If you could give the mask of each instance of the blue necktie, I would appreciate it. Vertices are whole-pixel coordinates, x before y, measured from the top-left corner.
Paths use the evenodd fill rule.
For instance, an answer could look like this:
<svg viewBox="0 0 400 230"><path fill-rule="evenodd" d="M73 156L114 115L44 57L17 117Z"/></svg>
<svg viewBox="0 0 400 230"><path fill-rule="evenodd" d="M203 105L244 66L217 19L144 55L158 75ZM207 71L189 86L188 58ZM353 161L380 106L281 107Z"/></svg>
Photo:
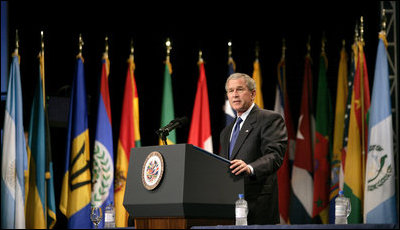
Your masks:
<svg viewBox="0 0 400 230"><path fill-rule="evenodd" d="M240 131L240 124L242 121L242 120L239 116L236 122L235 127L236 128L234 128L230 144L229 153L229 158L231 158L231 155L236 141Z"/></svg>

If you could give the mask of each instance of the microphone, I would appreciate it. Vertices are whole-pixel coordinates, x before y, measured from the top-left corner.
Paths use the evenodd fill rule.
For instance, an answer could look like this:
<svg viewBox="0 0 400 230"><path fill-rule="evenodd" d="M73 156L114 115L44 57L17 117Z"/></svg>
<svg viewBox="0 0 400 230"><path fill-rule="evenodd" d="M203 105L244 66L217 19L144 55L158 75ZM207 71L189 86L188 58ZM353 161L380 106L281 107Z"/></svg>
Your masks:
<svg viewBox="0 0 400 230"><path fill-rule="evenodd" d="M163 127L158 130L157 133L162 133L166 132L168 136L169 132L170 132L176 128L182 127L182 126L187 124L188 122L188 118L186 117L180 117L182 118L177 118L171 121L170 123Z"/></svg>

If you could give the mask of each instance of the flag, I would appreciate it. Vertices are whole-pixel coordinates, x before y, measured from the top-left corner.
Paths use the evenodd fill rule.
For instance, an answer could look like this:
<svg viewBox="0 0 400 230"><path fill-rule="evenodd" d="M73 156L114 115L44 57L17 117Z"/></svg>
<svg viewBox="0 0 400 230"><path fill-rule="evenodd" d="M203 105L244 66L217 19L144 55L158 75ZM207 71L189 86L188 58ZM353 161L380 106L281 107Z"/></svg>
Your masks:
<svg viewBox="0 0 400 230"><path fill-rule="evenodd" d="M123 205L127 175L129 165L130 153L131 149L137 147L141 147L139 124L139 102L134 73L135 67L133 53L128 60L128 65L125 86L121 118L119 138L118 144L115 177L115 191L114 195L115 203L115 219L116 227L128 227L128 213Z"/></svg>
<svg viewBox="0 0 400 230"><path fill-rule="evenodd" d="M286 59L282 58L278 65L278 83L276 89L276 93L274 111L279 112L282 116L284 118L288 134L288 147L285 153L282 165L277 172L278 181L279 197L280 224L289 224L289 213L290 191L290 170L289 157L292 153L294 156L295 144L295 136L294 129L291 117L288 95L286 89L286 67L285 60Z"/></svg>
<svg viewBox="0 0 400 230"><path fill-rule="evenodd" d="M165 63L164 79L163 94L162 100L161 117L161 127L163 127L170 123L174 118L175 120L173 95L171 78L172 70L172 66L169 59L169 56L167 56ZM166 139L167 140L167 144L171 145L172 144L176 144L176 134L175 130L171 130L169 134ZM159 141L160 145L164 145L161 139Z"/></svg>
<svg viewBox="0 0 400 230"><path fill-rule="evenodd" d="M225 124L226 126L230 124L235 120L236 116L236 111L234 110L233 109L230 104L226 94L225 95L225 102L224 106L225 118ZM235 63L232 57L229 57L228 62L228 77L235 72L235 67L236 69Z"/></svg>
<svg viewBox="0 0 400 230"><path fill-rule="evenodd" d="M30 152L29 175L29 186L26 204L26 228L53 228L56 221L56 217L54 187L52 165L51 156L50 135L45 98L44 55L43 50L39 55L39 72L38 81L33 100L31 111L28 145L28 152Z"/></svg>
<svg viewBox="0 0 400 230"><path fill-rule="evenodd" d="M91 195L91 178L90 165L89 136L86 92L83 59L80 55L77 58L76 71L73 82L70 102L66 152L65 167L59 207L61 211L68 219L68 228L91 228L92 224L90 219L91 205L90 207Z"/></svg>
<svg viewBox="0 0 400 230"><path fill-rule="evenodd" d="M46 135L46 189L47 195L46 199L47 207L47 227L50 229L54 228L57 219L56 218L56 205L55 201L54 182L54 174L53 170L52 153L51 149L50 128L48 114L47 105L45 105L45 109Z"/></svg>
<svg viewBox="0 0 400 230"><path fill-rule="evenodd" d="M260 64L258 59L257 57L253 64L253 69L254 67L252 78L255 80L256 84L256 97L254 103L258 105L260 108L264 108L263 98L262 91L262 82Z"/></svg>
<svg viewBox="0 0 400 230"><path fill-rule="evenodd" d="M362 206L364 186L363 184L364 178L365 156L367 148L368 128L368 116L370 104L370 99L368 77L365 55L363 51L363 46L362 42L358 42L358 62L354 79L349 126L348 143L348 147L346 155L346 159L344 181L344 195L350 198L352 210L348 219L349 223L354 224L363 222L362 218L363 212Z"/></svg>
<svg viewBox="0 0 400 230"><path fill-rule="evenodd" d="M344 123L343 142L343 146L341 150L341 161L339 177L339 189L343 191L344 189L344 173L346 156L348 144L348 140L349 126L350 119L351 103L353 88L354 78L356 70L356 65L358 58L358 49L357 44L355 41L352 46L352 53L351 58L350 71L348 75L348 84L347 97L346 108L344 118Z"/></svg>
<svg viewBox="0 0 400 230"><path fill-rule="evenodd" d="M189 143L204 149L209 152L213 152L210 117L208 95L207 84L205 72L204 63L202 59L200 59L199 63L199 78L197 86L197 90L195 100L192 116L191 124L189 133L188 142Z"/></svg>
<svg viewBox="0 0 400 230"><path fill-rule="evenodd" d="M302 93L300 114L296 137L296 142L295 157L293 165L291 180L291 185L292 191L290 201L290 209L289 216L291 224L304 224L311 223L312 212L313 208L313 175L312 177L313 169L313 129L312 98L312 83L311 58L307 54L305 61L305 67Z"/></svg>
<svg viewBox="0 0 400 230"><path fill-rule="evenodd" d="M398 224L396 205L396 188L395 169L393 141L393 134L391 104L389 81L389 72L387 54L385 44L386 40L385 35L381 32L378 46L372 95L370 111L369 126L369 136L365 186L364 209L364 223L389 224L387 223Z"/></svg>
<svg viewBox="0 0 400 230"><path fill-rule="evenodd" d="M44 51L39 53L40 69L41 82L42 86L43 97L45 120L45 133L46 163L45 173L46 181L46 193L47 191L46 200L46 206L47 215L46 213L47 223L47 228L51 229L54 228L56 221L56 206L55 202L54 181L54 176L53 167L51 146L50 129L48 114L48 110L46 100L45 82L44 61Z"/></svg>
<svg viewBox="0 0 400 230"><path fill-rule="evenodd" d="M343 140L345 123L345 119L346 105L348 93L348 79L347 81L348 69L347 62L348 60L346 51L344 45L340 53L340 58L338 74L337 87L336 101L335 116L334 124L333 143L333 147L331 161L331 180L330 184L329 205L329 224L335 224L335 198L337 197L339 189L339 180L341 164L341 158L343 146Z"/></svg>
<svg viewBox="0 0 400 230"><path fill-rule="evenodd" d="M93 155L92 182L91 205L93 207L101 207L104 213L106 207L110 205L114 206L114 159L113 148L112 127L111 108L108 83L109 75L109 69L110 65L107 52L103 53L102 68L100 80L100 89L98 101L97 120ZM105 218L102 218L98 226L103 229Z"/></svg>
<svg viewBox="0 0 400 230"><path fill-rule="evenodd" d="M332 114L331 102L326 73L327 65L328 65L326 55L324 51L321 52L319 73L316 108L316 138L314 156L314 179L313 206L313 218L316 218L317 223L321 222L324 224L328 224L329 216L329 202L330 180L330 149L332 132L331 120L332 120L330 115Z"/></svg>
<svg viewBox="0 0 400 230"><path fill-rule="evenodd" d="M2 160L1 199L1 225L2 229L16 228L25 228L25 180L24 175L28 168L26 144L23 123L23 107L20 75L19 56L17 52L13 54L9 78L4 119L4 128L2 152Z"/></svg>

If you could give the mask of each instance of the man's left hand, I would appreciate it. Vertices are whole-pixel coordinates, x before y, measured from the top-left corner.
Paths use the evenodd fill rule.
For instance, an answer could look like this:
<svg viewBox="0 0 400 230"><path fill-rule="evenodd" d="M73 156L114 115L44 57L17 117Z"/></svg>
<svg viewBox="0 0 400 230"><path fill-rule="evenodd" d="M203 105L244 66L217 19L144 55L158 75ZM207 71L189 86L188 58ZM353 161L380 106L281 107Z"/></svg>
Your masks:
<svg viewBox="0 0 400 230"><path fill-rule="evenodd" d="M251 171L247 164L244 161L236 159L230 162L231 164L230 169L231 169L233 174L238 175L239 175L243 172L244 172L249 175L250 173L251 175Z"/></svg>

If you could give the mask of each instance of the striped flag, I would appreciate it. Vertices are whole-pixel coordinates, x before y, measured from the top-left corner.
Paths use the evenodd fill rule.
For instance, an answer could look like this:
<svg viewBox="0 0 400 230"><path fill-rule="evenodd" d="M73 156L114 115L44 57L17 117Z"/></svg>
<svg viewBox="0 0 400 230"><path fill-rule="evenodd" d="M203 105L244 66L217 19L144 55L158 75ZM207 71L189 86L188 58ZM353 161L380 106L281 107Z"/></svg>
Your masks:
<svg viewBox="0 0 400 230"><path fill-rule="evenodd" d="M371 105L370 109L369 128L368 154L367 161L365 186L364 209L364 223L374 223L385 224L389 223L398 224L396 205L396 196L395 167L393 147L393 134L389 77L388 59L385 44L387 44L385 34L380 32L377 54Z"/></svg>
<svg viewBox="0 0 400 230"><path fill-rule="evenodd" d="M367 150L368 126L368 118L370 103L369 85L365 55L363 49L363 42L358 42L358 62L354 79L351 107L349 128L348 141L348 147L346 155L346 159L344 181L344 195L350 198L352 209L348 221L353 224L363 222L362 217L363 213L362 206L364 186L365 155Z"/></svg>
<svg viewBox="0 0 400 230"><path fill-rule="evenodd" d="M26 204L26 228L53 228L56 221L56 217L54 187L51 154L50 131L48 121L47 110L45 100L44 54L42 50L39 55L39 74L38 81L32 105L29 131L28 152L30 152L29 175L29 186Z"/></svg>
<svg viewBox="0 0 400 230"><path fill-rule="evenodd" d="M233 109L230 104L226 94L225 95L225 102L224 106L225 118L225 124L226 126L230 124L235 120L236 116L236 111L234 110ZM228 62L228 78L231 74L235 73L235 69L236 69L235 63L232 57L229 57Z"/></svg>
<svg viewBox="0 0 400 230"><path fill-rule="evenodd" d="M20 75L19 56L17 52L15 52L12 58L6 103L4 119L4 128L2 152L2 164L1 168L2 172L1 185L1 225L2 229L8 229L13 228L17 229L25 228L25 181L24 174L27 173L28 167L26 145L23 123L23 107Z"/></svg>
<svg viewBox="0 0 400 230"><path fill-rule="evenodd" d="M161 126L159 127L163 127L170 123L174 118L175 120L174 107L173 95L172 84L171 76L172 72L172 66L170 62L169 56L167 56L165 63L164 78L163 95L162 99L161 118ZM166 139L168 145L175 144L176 144L176 131L172 129ZM160 145L164 145L161 139L159 141Z"/></svg>
<svg viewBox="0 0 400 230"><path fill-rule="evenodd" d="M320 57L318 85L317 93L316 116L316 138L314 154L314 182L313 205L313 218L316 218L317 223L321 222L328 225L329 209L330 173L330 151L332 126L331 123L332 119L330 115L332 114L331 102L326 73L327 66L328 62L324 50L323 50Z"/></svg>
<svg viewBox="0 0 400 230"><path fill-rule="evenodd" d="M118 144L115 177L115 192L114 196L115 202L115 215L116 227L128 227L128 213L123 205L124 196L125 194L127 174L129 166L130 152L132 148L141 147L139 123L139 101L134 73L135 68L133 52L128 59L128 65L125 86L121 118L119 138Z"/></svg>
<svg viewBox="0 0 400 230"><path fill-rule="evenodd" d="M264 108L264 105L262 91L262 82L260 65L259 60L257 57L253 64L253 69L254 67L252 78L255 80L256 84L256 93L257 91L256 97L254 103L258 105L260 108Z"/></svg>
<svg viewBox="0 0 400 230"><path fill-rule="evenodd" d="M109 71L110 65L107 50L103 55L102 64L102 68L100 80L100 89L98 101L97 120L96 130L93 154L92 181L91 206L94 207L101 207L104 213L106 207L110 205L114 206L114 159L113 148L112 127L111 108L108 83L109 77ZM103 229L105 218L103 217L98 226Z"/></svg>
<svg viewBox="0 0 400 230"><path fill-rule="evenodd" d="M306 224L312 222L313 198L313 139L313 124L312 101L312 83L311 60L308 54L305 59L305 67L302 93L300 114L297 131L296 140L295 158L293 165L291 181L292 191L290 201L290 224Z"/></svg>
<svg viewBox="0 0 400 230"><path fill-rule="evenodd" d="M204 149L209 152L213 152L213 148L211 132L211 128L209 106L207 84L205 72L204 63L202 59L200 59L198 65L199 63L199 78L197 86L197 90L195 100L192 117L188 140L188 143L199 147Z"/></svg>
<svg viewBox="0 0 400 230"><path fill-rule="evenodd" d="M348 95L348 82L347 78L348 74L348 64L347 66L348 59L346 51L344 44L340 53L340 58L338 74L337 87L336 101L335 116L334 124L333 143L333 151L331 159L331 178L329 200L329 223L334 225L335 221L335 198L337 197L339 189L339 180L341 164L341 158L343 146L344 129L345 125L345 119L346 103Z"/></svg>
<svg viewBox="0 0 400 230"><path fill-rule="evenodd" d="M75 74L72 87L69 112L69 117L67 138L66 151L65 168L61 192L60 203L59 207L61 211L68 219L68 228L91 228L92 224L90 219L91 183L90 161L89 134L88 124L86 90L85 81L83 59L81 55L78 55Z"/></svg>
<svg viewBox="0 0 400 230"><path fill-rule="evenodd" d="M294 156L295 146L295 134L291 116L288 95L286 89L286 67L285 60L286 59L282 58L278 65L278 84L276 89L276 93L274 111L279 112L282 116L284 118L288 134L288 147L285 153L282 165L277 172L278 181L279 197L280 224L287 224L290 222L289 219L290 185L290 170L289 157L292 153Z"/></svg>

